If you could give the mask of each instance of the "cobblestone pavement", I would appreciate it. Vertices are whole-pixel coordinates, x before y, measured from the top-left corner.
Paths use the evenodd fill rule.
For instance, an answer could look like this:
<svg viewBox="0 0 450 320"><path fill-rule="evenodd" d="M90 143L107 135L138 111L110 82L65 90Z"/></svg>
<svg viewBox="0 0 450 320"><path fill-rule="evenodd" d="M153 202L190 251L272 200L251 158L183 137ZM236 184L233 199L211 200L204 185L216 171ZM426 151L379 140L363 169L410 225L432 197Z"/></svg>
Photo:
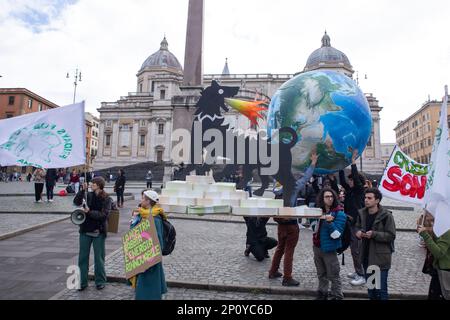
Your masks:
<svg viewBox="0 0 450 320"><path fill-rule="evenodd" d="M177 229L177 246L172 255L165 257L164 262L167 280L224 285L240 285L282 288L280 280L267 280L267 272L270 266L270 261L266 260L260 263L253 259L244 257L242 253L244 248L246 227L244 223L222 223L194 220L172 219ZM48 299L65 288L67 265L76 264L78 252L78 229L68 221L63 221L0 242L0 299ZM411 293L426 294L429 282L429 278L420 272L423 261L424 250L417 246L417 234L410 232L398 232L393 264L389 277L390 291L396 293ZM24 222L23 227L28 227L43 220L61 216L50 213L63 210L70 213L73 209L72 197L55 197L55 202L34 204L33 197L24 196L20 197L2 196L0 200L2 208L16 212L30 212L30 214L0 214L0 234ZM312 261L311 234L310 230L302 230L295 257L294 276L301 282L300 289L314 290L317 284L314 265ZM121 215L119 233L108 235L106 249L110 257L107 261L107 271L109 276L122 276L123 258L120 250L122 234L128 229L129 211L138 201L127 201ZM398 228L414 228L417 215L417 206L413 211L393 211ZM352 271L351 256L347 253L345 257L346 264L341 271L345 291L354 290L365 292L365 288L352 288L345 279L345 273ZM0 194L12 193L11 186L33 189L33 183L0 183ZM228 215L206 216L201 217L182 215L190 219L217 219L243 222L243 218ZM184 294L188 298L191 291L195 297L203 295L208 297L210 291L201 292L170 288L174 295ZM271 223L268 227L268 234L276 238L276 226ZM387 200L388 205L413 207L413 205ZM224 295L233 293L218 292L226 299ZM240 293L244 300L247 293Z"/></svg>
<svg viewBox="0 0 450 320"><path fill-rule="evenodd" d="M267 259L259 263L252 257L244 257L246 226L241 224L225 223L218 224L213 222L180 220L172 220L177 232L177 246L171 255L164 258L164 267L167 280L214 284L277 287L282 287L279 279L269 281L268 276L271 260ZM427 294L430 278L421 272L424 259L424 249L418 247L417 234L406 232L397 232L396 251L393 256L392 268L389 273L389 289L391 293ZM308 230L301 230L299 242L295 251L293 277L300 281L300 289L309 290L315 290L318 283L312 255L312 233ZM107 258L106 271L109 276L123 277L123 256L121 248ZM341 277L343 281L343 291L365 292L365 287L351 287L346 278L346 274L354 271L350 254L346 251L345 258L346 264L341 267ZM267 226L269 236L276 237L276 226Z"/></svg>
<svg viewBox="0 0 450 320"><path fill-rule="evenodd" d="M60 215L54 214L0 214L0 237L7 234L23 229L48 222L57 221L64 217Z"/></svg>
<svg viewBox="0 0 450 320"><path fill-rule="evenodd" d="M68 266L77 264L79 239L78 227L72 224L68 219L11 238L0 240L0 299L48 299L66 288L66 282L69 275L65 273ZM121 246L121 235L128 230L129 212L131 208L126 201L125 208L121 210L119 230L118 234L108 234L106 245L106 255L110 254ZM93 263L93 254L91 250L90 262ZM18 216L23 214L15 214Z"/></svg>
<svg viewBox="0 0 450 320"><path fill-rule="evenodd" d="M285 295L238 292L193 289L181 288L168 288L168 292L163 296L163 300L296 300L300 299L305 300L312 299L312 296L298 295ZM79 292L76 290L64 290L50 299L55 300L134 300L134 291L131 287L121 283L108 283L104 290L99 291L95 289L94 284L91 284L84 292Z"/></svg>

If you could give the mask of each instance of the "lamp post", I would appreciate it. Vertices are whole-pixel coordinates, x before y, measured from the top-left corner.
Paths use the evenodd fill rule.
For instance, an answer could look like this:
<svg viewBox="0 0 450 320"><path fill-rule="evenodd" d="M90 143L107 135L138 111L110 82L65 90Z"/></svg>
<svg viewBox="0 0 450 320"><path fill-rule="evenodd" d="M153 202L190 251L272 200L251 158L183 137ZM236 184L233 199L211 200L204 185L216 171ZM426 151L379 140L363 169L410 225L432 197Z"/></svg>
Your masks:
<svg viewBox="0 0 450 320"><path fill-rule="evenodd" d="M79 69L77 67L76 70L74 77L74 88L73 103L75 103L76 91L77 84L82 81L81 76L81 71L77 70ZM69 72L67 72L66 78L69 78Z"/></svg>
<svg viewBox="0 0 450 320"><path fill-rule="evenodd" d="M361 173L363 169L362 165L362 162L363 152L361 152L360 159L360 169ZM358 86L359 88L359 73L360 72L356 71L356 83ZM364 74L364 79L367 80L368 78L367 79L367 74Z"/></svg>

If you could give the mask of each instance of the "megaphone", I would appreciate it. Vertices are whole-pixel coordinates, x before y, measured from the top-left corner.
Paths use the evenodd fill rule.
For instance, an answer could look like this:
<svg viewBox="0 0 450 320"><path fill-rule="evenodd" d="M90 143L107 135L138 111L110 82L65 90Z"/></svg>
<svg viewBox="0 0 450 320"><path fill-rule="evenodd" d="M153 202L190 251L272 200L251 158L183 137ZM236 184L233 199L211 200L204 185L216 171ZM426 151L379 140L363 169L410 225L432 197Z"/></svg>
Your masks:
<svg viewBox="0 0 450 320"><path fill-rule="evenodd" d="M71 220L73 224L77 225L81 225L86 219L86 214L83 209L76 209L76 210L72 212L71 216Z"/></svg>

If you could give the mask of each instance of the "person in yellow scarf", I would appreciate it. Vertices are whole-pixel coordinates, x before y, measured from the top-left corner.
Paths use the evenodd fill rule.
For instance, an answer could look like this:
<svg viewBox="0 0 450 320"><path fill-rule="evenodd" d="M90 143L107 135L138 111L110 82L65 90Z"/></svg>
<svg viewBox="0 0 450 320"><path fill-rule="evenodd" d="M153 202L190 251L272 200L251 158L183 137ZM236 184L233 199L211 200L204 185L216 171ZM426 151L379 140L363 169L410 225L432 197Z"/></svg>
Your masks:
<svg viewBox="0 0 450 320"><path fill-rule="evenodd" d="M138 275L129 279L132 287L136 289L136 294L135 296L136 300L160 300L163 294L167 292L167 288L165 278L162 262L160 262ZM159 205L159 196L155 191L151 190L143 191L142 200L139 208L133 210L133 218L149 219L151 213L154 220L162 251L163 241L163 231L162 220L166 220L167 216L164 211Z"/></svg>

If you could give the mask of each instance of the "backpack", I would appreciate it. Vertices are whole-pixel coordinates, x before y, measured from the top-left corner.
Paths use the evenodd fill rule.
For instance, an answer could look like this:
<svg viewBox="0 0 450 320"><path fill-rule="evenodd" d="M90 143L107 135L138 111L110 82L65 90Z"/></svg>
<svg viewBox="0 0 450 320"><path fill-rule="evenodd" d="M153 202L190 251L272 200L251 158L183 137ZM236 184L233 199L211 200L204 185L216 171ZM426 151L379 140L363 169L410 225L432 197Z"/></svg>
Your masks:
<svg viewBox="0 0 450 320"><path fill-rule="evenodd" d="M176 242L176 231L174 227L168 220L162 219L163 227L163 246L162 255L165 256L171 254L174 249Z"/></svg>
<svg viewBox="0 0 450 320"><path fill-rule="evenodd" d="M352 230L351 221L350 223L351 218L347 215L346 216L346 220L343 232L341 238L342 245L341 248L340 248L335 251L339 254L341 254L350 246L352 237Z"/></svg>

